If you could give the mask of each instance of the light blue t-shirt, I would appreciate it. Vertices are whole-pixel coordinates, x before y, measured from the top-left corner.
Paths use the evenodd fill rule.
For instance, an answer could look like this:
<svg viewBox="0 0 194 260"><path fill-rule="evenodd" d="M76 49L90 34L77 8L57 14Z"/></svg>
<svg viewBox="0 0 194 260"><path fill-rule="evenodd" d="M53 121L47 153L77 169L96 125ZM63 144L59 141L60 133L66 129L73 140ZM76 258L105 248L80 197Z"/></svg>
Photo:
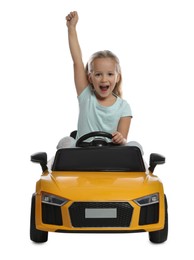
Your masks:
<svg viewBox="0 0 194 260"><path fill-rule="evenodd" d="M95 131L104 131L110 133L114 133L117 129L119 121L121 117L132 117L131 109L128 103L124 100L117 96L116 100L114 104L110 106L102 106L98 101L93 91L90 86L87 86L78 97L79 107L78 130L76 138L77 139L86 134Z"/></svg>

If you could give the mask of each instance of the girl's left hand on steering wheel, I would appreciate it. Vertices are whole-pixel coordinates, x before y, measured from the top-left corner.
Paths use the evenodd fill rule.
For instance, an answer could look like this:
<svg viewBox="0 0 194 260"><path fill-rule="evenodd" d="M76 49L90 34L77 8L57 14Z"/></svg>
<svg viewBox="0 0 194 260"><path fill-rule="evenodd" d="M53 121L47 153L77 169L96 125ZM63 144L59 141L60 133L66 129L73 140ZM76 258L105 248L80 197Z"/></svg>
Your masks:
<svg viewBox="0 0 194 260"><path fill-rule="evenodd" d="M112 134L113 138L112 139L113 143L118 144L125 144L126 142L126 140L120 132L115 132Z"/></svg>

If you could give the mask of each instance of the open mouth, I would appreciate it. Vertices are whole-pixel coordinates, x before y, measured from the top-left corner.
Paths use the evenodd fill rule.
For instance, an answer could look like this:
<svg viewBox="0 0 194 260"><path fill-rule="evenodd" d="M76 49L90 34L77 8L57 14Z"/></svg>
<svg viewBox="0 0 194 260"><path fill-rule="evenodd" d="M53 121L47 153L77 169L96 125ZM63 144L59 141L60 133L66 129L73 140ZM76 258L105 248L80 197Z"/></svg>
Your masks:
<svg viewBox="0 0 194 260"><path fill-rule="evenodd" d="M100 86L101 91L106 92L108 90L109 86L108 85L106 86Z"/></svg>

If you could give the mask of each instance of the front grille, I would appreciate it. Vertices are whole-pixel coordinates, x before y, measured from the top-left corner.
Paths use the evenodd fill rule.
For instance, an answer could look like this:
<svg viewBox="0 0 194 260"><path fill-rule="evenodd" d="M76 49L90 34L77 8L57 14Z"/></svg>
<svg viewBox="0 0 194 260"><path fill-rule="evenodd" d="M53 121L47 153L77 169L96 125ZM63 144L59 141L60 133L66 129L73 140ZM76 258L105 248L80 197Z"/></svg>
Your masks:
<svg viewBox="0 0 194 260"><path fill-rule="evenodd" d="M62 207L53 205L42 203L42 222L46 224L61 225L62 225L62 219L61 208Z"/></svg>
<svg viewBox="0 0 194 260"><path fill-rule="evenodd" d="M142 206L140 212L139 225L143 225L150 224L158 223L159 219L159 203L155 203L155 204L148 205L146 206Z"/></svg>
<svg viewBox="0 0 194 260"><path fill-rule="evenodd" d="M69 210L72 226L81 228L88 227L129 227L133 211L133 208L129 203L125 202L74 202L69 208ZM87 212L92 212L92 214L87 214ZM99 212L103 212L101 216L100 216ZM95 211L97 214L97 216L95 216Z"/></svg>

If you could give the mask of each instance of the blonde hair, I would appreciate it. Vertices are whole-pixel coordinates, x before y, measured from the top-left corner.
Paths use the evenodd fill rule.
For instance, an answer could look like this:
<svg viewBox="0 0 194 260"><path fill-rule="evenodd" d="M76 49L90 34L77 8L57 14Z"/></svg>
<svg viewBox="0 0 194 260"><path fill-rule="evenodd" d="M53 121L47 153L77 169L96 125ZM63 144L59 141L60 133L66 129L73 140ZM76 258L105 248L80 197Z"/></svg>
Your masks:
<svg viewBox="0 0 194 260"><path fill-rule="evenodd" d="M105 51L99 51L94 53L90 58L87 64L86 63L86 68L85 68L87 76L91 71L92 73L92 66L95 59L100 58L110 58L115 61L116 65L116 72L120 74L120 78L118 82L117 82L113 91L113 93L120 97L122 96L122 81L121 70L120 63L118 58L115 54L108 50L103 50Z"/></svg>

